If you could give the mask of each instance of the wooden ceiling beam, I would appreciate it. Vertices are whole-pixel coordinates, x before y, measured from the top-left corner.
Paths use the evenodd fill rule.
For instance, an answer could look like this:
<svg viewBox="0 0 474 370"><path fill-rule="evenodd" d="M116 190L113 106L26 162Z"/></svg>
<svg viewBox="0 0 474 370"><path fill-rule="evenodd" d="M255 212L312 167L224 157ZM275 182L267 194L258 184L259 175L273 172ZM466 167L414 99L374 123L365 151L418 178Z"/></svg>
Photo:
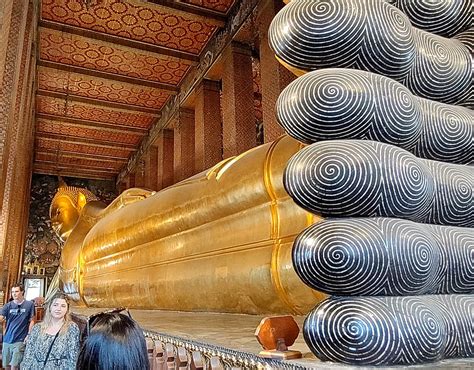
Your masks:
<svg viewBox="0 0 474 370"><path fill-rule="evenodd" d="M92 154L81 153L77 152L67 151L61 149L59 152L59 157L74 158L79 158L95 160L102 161L107 161L117 163L121 163L125 164L128 158L129 157L119 157L102 155ZM46 155L50 155L54 152L48 149L36 146L35 154Z"/></svg>
<svg viewBox="0 0 474 370"><path fill-rule="evenodd" d="M145 0L146 2L170 8L188 13L196 16L203 17L210 23L220 28L224 27L226 20L226 16L221 12L216 11L199 6L188 3L185 3L179 0Z"/></svg>
<svg viewBox="0 0 474 370"><path fill-rule="evenodd" d="M36 163L33 167L33 172L37 174L52 175L56 176L58 175L77 178L91 179L108 180L114 180L116 176L115 173L96 171L73 171L69 169L63 168L53 168L38 166Z"/></svg>
<svg viewBox="0 0 474 370"><path fill-rule="evenodd" d="M132 113L138 112L147 114L152 115L159 118L160 114L159 110L136 106L132 106L120 103L115 102L111 102L97 99L82 97L75 95L69 95L64 93L53 91L38 89L36 94L49 97L62 99L86 104L90 104L98 106L102 108L110 107L128 111Z"/></svg>
<svg viewBox="0 0 474 370"><path fill-rule="evenodd" d="M136 151L136 147L134 145L126 144L122 143L112 142L99 141L91 139L83 138L67 135L46 133L40 131L36 131L36 138L44 138L48 139L57 140L63 142L78 144L85 144L92 145L97 147L112 148L120 148L132 151Z"/></svg>
<svg viewBox="0 0 474 370"><path fill-rule="evenodd" d="M37 168L41 168L51 170L56 170L60 169L72 172L76 172L80 171L92 173L102 173L106 175L110 175L114 176L116 173L111 174L114 170L90 167L88 166L82 166L78 165L71 168L71 166L54 162L48 161L34 161L33 166Z"/></svg>
<svg viewBox="0 0 474 370"><path fill-rule="evenodd" d="M90 69L46 60L42 59L39 59L36 65L59 70L67 72L86 75L87 76L122 82L139 86L145 86L159 90L160 90L170 95L176 95L178 91L178 87L174 85L166 84L150 80L148 80L122 75Z"/></svg>
<svg viewBox="0 0 474 370"><path fill-rule="evenodd" d="M74 163L72 168L82 170L80 169L88 170L93 169L93 170L97 169L99 171L106 171L117 172L117 170L113 167L106 166L102 166L98 163L97 162L97 167L92 167L88 165L84 165L78 164ZM72 167L70 166L72 165L64 163L51 160L39 160L35 158L34 163L38 164L42 164L54 166L63 166L68 169Z"/></svg>
<svg viewBox="0 0 474 370"><path fill-rule="evenodd" d="M143 135L147 133L146 129L131 127L120 125L85 120L54 115L42 113L36 113L36 118L39 119L46 120L63 123L74 126L80 127L101 129L107 132L127 133Z"/></svg>
<svg viewBox="0 0 474 370"><path fill-rule="evenodd" d="M39 24L40 27L56 30L65 33L67 33L100 41L146 51L162 55L168 58L170 57L187 61L192 65L196 65L199 60L199 56L194 54L156 45L147 43L118 36L108 34L96 31L78 27L44 19L40 19Z"/></svg>

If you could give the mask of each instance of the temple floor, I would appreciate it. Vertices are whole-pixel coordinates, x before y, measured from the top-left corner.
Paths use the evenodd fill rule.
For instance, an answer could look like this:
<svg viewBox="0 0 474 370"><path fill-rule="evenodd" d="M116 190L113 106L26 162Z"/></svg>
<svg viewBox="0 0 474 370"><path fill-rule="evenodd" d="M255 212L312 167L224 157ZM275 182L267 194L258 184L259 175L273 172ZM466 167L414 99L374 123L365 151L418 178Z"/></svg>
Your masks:
<svg viewBox="0 0 474 370"><path fill-rule="evenodd" d="M233 350L239 352L257 356L262 349L254 335L255 330L264 316L196 312L192 313L184 312L149 310L137 310L133 309L129 311L132 316L141 326L144 330L181 338L184 341L191 341ZM359 367L322 362L313 355L304 341L301 331L299 336L294 345L289 349L301 351L303 355L303 359L284 361L285 363L295 365L296 368L325 369L329 368L352 369L363 369ZM443 369L447 368L454 369L474 369L474 359L452 359L429 364L409 366L414 369L421 368L426 369L436 368ZM87 316L107 309L73 307L73 312ZM301 330L305 316L294 316ZM401 369L397 367L364 367L364 369Z"/></svg>

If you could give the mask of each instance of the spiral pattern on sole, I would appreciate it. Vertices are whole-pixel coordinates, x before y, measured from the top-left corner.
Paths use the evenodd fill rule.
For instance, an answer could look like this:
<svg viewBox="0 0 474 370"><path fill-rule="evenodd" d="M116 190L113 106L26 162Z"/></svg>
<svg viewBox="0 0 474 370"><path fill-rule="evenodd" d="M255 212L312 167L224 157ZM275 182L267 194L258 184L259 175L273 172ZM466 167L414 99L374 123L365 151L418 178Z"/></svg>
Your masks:
<svg viewBox="0 0 474 370"><path fill-rule="evenodd" d="M425 160L424 162L432 175L434 180L434 201L423 221L429 223L463 226L470 227L474 227L474 167L450 164L434 161Z"/></svg>
<svg viewBox="0 0 474 370"><path fill-rule="evenodd" d="M451 37L469 28L472 21L472 0L447 1L413 0L386 0L404 12L410 20L413 26L423 30L437 34L444 37Z"/></svg>
<svg viewBox="0 0 474 370"><path fill-rule="evenodd" d="M418 157L440 161L463 164L470 164L474 163L474 116L473 112L461 107L439 103L425 99L419 98L418 102L421 108L423 127L421 134L412 152Z"/></svg>
<svg viewBox="0 0 474 370"><path fill-rule="evenodd" d="M474 309L474 297L470 295L440 295L436 296L373 297L332 297L319 304L306 318L303 330L305 341L316 356L322 360L362 365L401 365L428 362L450 357L472 357L472 332L466 331L472 325L472 313Z"/></svg>
<svg viewBox="0 0 474 370"><path fill-rule="evenodd" d="M463 228L420 224L405 220L384 218L349 218L347 219L329 219L310 226L297 237L293 245L292 256L294 269L303 282L313 289L334 295L387 295L450 294L474 294L474 262L471 257L474 253L474 232L468 228Z"/></svg>
<svg viewBox="0 0 474 370"><path fill-rule="evenodd" d="M415 94L427 98L440 101L451 104L456 104L467 100L472 92L472 83L474 76L472 62L473 64L473 57L467 48L461 43L453 40L447 39L422 31L418 31L413 33L416 46L416 58L414 58L412 66L407 76L400 81Z"/></svg>
<svg viewBox="0 0 474 370"><path fill-rule="evenodd" d="M369 141L347 140L318 142L302 149L290 159L285 170L283 180L285 189L295 202L308 211L325 216L370 216L394 217L423 222L457 226L470 227L474 226L474 168L469 166L454 165L419 159L406 151L391 145Z"/></svg>
<svg viewBox="0 0 474 370"><path fill-rule="evenodd" d="M474 294L474 232L472 228L449 227L434 225L425 225L430 227L434 238L441 247L441 251L444 255L442 260L447 262L447 276L443 276L436 291L437 294L444 294L448 292L456 294ZM456 273L452 273L455 269Z"/></svg>
<svg viewBox="0 0 474 370"><path fill-rule="evenodd" d="M277 102L277 120L289 135L302 142L311 143L323 140L346 139L367 139L396 145L424 158L459 163L470 163L474 161L474 151L472 147L474 135L474 115L466 109L416 97L403 85L386 77L363 71L340 69L325 69L308 73L289 84L280 95Z"/></svg>
<svg viewBox="0 0 474 370"><path fill-rule="evenodd" d="M378 0L300 0L291 2L280 11L273 20L269 30L269 38L270 46L279 58L291 67L306 71L335 67L361 69L393 78L407 86L414 94L452 104L460 104L469 98L473 75L473 58L467 47L458 41L445 38L414 28L404 13L387 2Z"/></svg>

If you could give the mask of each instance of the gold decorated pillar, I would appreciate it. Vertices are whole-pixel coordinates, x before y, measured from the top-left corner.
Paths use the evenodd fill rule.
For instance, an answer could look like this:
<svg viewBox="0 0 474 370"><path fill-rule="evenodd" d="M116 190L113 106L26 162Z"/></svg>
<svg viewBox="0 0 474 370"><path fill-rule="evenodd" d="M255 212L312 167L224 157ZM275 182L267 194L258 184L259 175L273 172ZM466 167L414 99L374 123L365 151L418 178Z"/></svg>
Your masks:
<svg viewBox="0 0 474 370"><path fill-rule="evenodd" d="M36 2L25 0L1 0L0 5L0 156L0 256L2 261L1 282L1 291L7 291L19 279L28 220L28 211L33 153L33 138L34 128L33 117L35 65L36 16L37 12L35 8ZM9 298L7 293L3 299Z"/></svg>

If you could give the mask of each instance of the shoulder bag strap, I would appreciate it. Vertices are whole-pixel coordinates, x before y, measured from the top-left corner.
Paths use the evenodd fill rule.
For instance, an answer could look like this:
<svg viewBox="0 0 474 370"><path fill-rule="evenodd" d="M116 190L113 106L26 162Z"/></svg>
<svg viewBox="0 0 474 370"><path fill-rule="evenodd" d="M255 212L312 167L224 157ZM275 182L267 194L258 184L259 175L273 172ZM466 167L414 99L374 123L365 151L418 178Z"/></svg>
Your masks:
<svg viewBox="0 0 474 370"><path fill-rule="evenodd" d="M60 329L56 334L48 350L46 357L44 361L44 366L46 366L47 361L48 361L52 348L58 336L60 331L62 330Z"/></svg>

